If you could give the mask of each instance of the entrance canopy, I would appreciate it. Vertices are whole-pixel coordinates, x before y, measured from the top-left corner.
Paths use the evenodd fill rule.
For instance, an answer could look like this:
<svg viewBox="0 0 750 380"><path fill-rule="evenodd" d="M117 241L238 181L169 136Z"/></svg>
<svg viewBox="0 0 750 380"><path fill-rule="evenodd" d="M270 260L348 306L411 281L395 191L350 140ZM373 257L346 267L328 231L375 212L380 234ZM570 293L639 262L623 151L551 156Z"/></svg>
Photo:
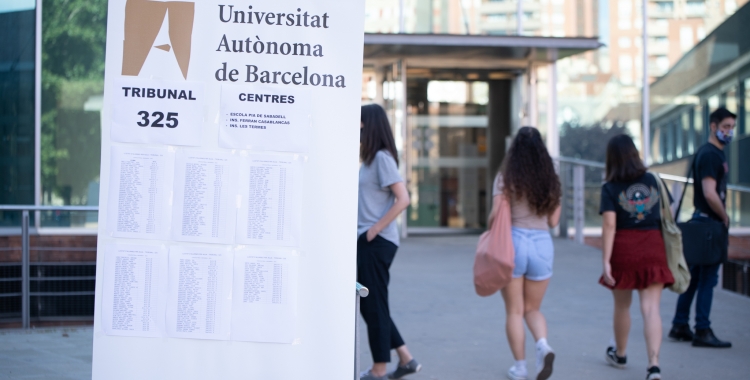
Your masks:
<svg viewBox="0 0 750 380"><path fill-rule="evenodd" d="M431 68L461 68L484 69L513 68L526 68L529 62L550 63L569 56L596 49L603 46L597 38L567 38L545 37L471 35L416 34L364 34L364 64L376 66L382 63L397 59L405 60L412 66Z"/></svg>

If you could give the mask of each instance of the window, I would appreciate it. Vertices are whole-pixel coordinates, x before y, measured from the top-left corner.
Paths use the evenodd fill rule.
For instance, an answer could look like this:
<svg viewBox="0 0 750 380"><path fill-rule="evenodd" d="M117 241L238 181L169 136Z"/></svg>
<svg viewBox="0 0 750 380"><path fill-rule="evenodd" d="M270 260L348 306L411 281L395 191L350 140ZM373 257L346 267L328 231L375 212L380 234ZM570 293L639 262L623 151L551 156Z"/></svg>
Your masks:
<svg viewBox="0 0 750 380"><path fill-rule="evenodd" d="M43 15L42 110L42 146L41 179L43 203L57 205L98 205L101 117L101 110L104 81L104 61L106 34L107 1L101 0L88 1L83 8L80 2L59 2L44 0ZM44 226L83 226L96 223L96 217L89 218L84 215L70 214L41 220ZM74 215L82 219L73 219Z"/></svg>
<svg viewBox="0 0 750 380"><path fill-rule="evenodd" d="M659 13L672 13L674 9L674 3L671 1L657 1L656 3L655 1L656 11Z"/></svg>
<svg viewBox="0 0 750 380"><path fill-rule="evenodd" d="M35 140L34 120L35 49L34 36L36 12L32 3L25 9L20 2L11 2L0 5L5 10L0 13L0 37L4 44L0 50L0 103L0 204L34 204L34 172ZM20 212L0 212L0 227L20 225Z"/></svg>
<svg viewBox="0 0 750 380"><path fill-rule="evenodd" d="M675 133L675 159L680 159L683 155L683 146L684 140L682 118L677 118L674 123Z"/></svg>
<svg viewBox="0 0 750 380"><path fill-rule="evenodd" d="M660 75L662 75L668 71L670 66L670 61L668 57L666 56L658 56L656 59L656 65L657 67L660 71Z"/></svg>
<svg viewBox="0 0 750 380"><path fill-rule="evenodd" d="M744 80L744 124L742 133L750 136L750 78Z"/></svg>
<svg viewBox="0 0 750 380"><path fill-rule="evenodd" d="M726 108L730 111L736 114L738 113L738 109L737 88L733 87L724 94L724 103Z"/></svg>
<svg viewBox="0 0 750 380"><path fill-rule="evenodd" d="M708 101L709 113L715 110L719 107L720 103L720 100L718 95L713 95L708 98Z"/></svg>
<svg viewBox="0 0 750 380"><path fill-rule="evenodd" d="M705 127L704 122L704 107L701 105L695 105L693 113L693 125L694 133L695 147L696 151L704 142L705 137L704 134Z"/></svg>
<svg viewBox="0 0 750 380"><path fill-rule="evenodd" d="M504 22L508 21L508 15L504 13L496 13L492 14L488 14L486 17L486 21L490 23L495 23Z"/></svg>
<svg viewBox="0 0 750 380"><path fill-rule="evenodd" d="M697 39L698 41L702 41L706 36L706 32L705 27L701 26L700 25L697 29L696 34L697 32Z"/></svg>
<svg viewBox="0 0 750 380"><path fill-rule="evenodd" d="M706 6L705 1L687 1L686 3L685 10L688 17L693 16L698 17L696 16L701 16L701 17L705 14L706 10ZM731 14L730 12L726 14Z"/></svg>
<svg viewBox="0 0 750 380"><path fill-rule="evenodd" d="M631 47L631 43L632 41L630 37L620 37L618 40L618 44L620 48L629 48Z"/></svg>
<svg viewBox="0 0 750 380"><path fill-rule="evenodd" d="M674 159L675 145L675 139L674 134L675 124L669 123L665 129L666 135L665 133L666 156L666 162L670 162Z"/></svg>
<svg viewBox="0 0 750 380"><path fill-rule="evenodd" d="M620 0L618 3L618 9L619 13L621 16L626 14L628 15L632 14L633 6L633 4L631 0Z"/></svg>
<svg viewBox="0 0 750 380"><path fill-rule="evenodd" d="M563 25L565 21L565 19L564 15L559 13L556 13L552 15L552 23L555 24L559 25Z"/></svg>
<svg viewBox="0 0 750 380"><path fill-rule="evenodd" d="M629 19L620 19L618 22L618 28L622 30L628 30L632 28L631 20Z"/></svg>
<svg viewBox="0 0 750 380"><path fill-rule="evenodd" d="M691 135L691 110L688 110L682 114L681 119L682 117L681 123L682 131L679 132L682 136L684 155L688 155L693 153L694 149L694 142Z"/></svg>
<svg viewBox="0 0 750 380"><path fill-rule="evenodd" d="M692 26L682 26L680 29L680 46L683 53L689 51L694 45L694 34Z"/></svg>
<svg viewBox="0 0 750 380"><path fill-rule="evenodd" d="M633 61L631 55L621 55L619 58L619 65L620 79L622 83L627 84L633 84L634 79L633 76Z"/></svg>
<svg viewBox="0 0 750 380"><path fill-rule="evenodd" d="M731 15L735 13L737 9L737 4L736 0L725 0L724 4L725 6L725 12L727 16ZM690 3L689 1L688 4Z"/></svg>

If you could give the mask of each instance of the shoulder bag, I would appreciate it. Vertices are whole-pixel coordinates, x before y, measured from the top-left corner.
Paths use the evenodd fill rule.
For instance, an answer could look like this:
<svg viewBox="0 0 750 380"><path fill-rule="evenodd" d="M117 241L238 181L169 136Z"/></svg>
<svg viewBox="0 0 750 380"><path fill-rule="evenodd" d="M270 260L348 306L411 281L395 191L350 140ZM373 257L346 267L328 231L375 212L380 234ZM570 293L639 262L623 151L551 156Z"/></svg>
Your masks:
<svg viewBox="0 0 750 380"><path fill-rule="evenodd" d="M657 174L651 173L659 185L660 198L661 224L661 230L664 242L668 266L674 278L674 283L668 288L676 293L681 294L685 292L688 288L691 280L691 275L683 251L683 241L682 232L677 225L671 211L668 190L664 183Z"/></svg>
<svg viewBox="0 0 750 380"><path fill-rule="evenodd" d="M495 195L493 202L497 208L497 212L490 228L480 236L477 248L473 270L475 290L477 294L484 297L492 295L506 286L511 280L514 267L514 249L511 228L511 213L509 201L504 195Z"/></svg>
<svg viewBox="0 0 750 380"><path fill-rule="evenodd" d="M677 224L682 232L682 238L685 258L688 265L714 265L722 263L727 260L728 248L728 230L723 223L709 217L693 218L687 222ZM676 213L675 219L678 219L681 208L685 195L687 187L687 182L682 193ZM698 156L697 152L690 169L687 180L689 181L694 172L695 160Z"/></svg>

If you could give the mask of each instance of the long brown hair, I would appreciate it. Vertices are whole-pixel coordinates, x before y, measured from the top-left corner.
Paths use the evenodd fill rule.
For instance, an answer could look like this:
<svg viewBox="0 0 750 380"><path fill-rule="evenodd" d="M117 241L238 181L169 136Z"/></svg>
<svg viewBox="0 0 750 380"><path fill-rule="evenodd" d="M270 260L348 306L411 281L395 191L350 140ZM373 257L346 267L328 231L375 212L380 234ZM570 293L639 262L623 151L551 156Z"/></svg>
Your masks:
<svg viewBox="0 0 750 380"><path fill-rule="evenodd" d="M627 135L622 134L612 137L607 145L606 162L606 180L609 182L627 182L635 180L639 178L645 174L647 170L641 159L638 151L631 137Z"/></svg>
<svg viewBox="0 0 750 380"><path fill-rule="evenodd" d="M504 192L512 199L518 199L525 198L528 202L531 211L540 216L548 215L554 212L560 203L561 193L561 185L552 160L538 130L532 127L523 127L518 132L501 166L500 170L503 176L504 186Z"/></svg>
<svg viewBox="0 0 750 380"><path fill-rule="evenodd" d="M360 159L366 165L370 165L379 151L386 150L395 159L398 166L398 155L392 131L386 114L383 108L376 104L362 105L361 112L361 121L363 125L360 135Z"/></svg>

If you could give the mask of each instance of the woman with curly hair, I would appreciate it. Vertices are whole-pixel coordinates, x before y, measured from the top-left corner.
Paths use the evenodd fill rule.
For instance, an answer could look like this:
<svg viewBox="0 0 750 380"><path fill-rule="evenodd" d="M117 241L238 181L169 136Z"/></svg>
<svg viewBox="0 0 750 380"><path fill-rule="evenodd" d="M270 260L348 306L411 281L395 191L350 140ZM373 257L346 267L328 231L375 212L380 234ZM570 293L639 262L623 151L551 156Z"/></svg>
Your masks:
<svg viewBox="0 0 750 380"><path fill-rule="evenodd" d="M502 291L506 312L506 333L515 362L506 375L512 380L525 380L528 376L525 357L525 340L524 319L536 342L536 379L545 380L551 376L555 354L547 342L547 327L545 318L539 309L552 275L554 249L549 229L557 226L560 216L561 185L552 160L537 129L530 127L524 127L519 130L495 179L493 195L506 195L511 207L512 236L515 253L515 266L512 280ZM490 225L497 211L497 203L490 214Z"/></svg>

